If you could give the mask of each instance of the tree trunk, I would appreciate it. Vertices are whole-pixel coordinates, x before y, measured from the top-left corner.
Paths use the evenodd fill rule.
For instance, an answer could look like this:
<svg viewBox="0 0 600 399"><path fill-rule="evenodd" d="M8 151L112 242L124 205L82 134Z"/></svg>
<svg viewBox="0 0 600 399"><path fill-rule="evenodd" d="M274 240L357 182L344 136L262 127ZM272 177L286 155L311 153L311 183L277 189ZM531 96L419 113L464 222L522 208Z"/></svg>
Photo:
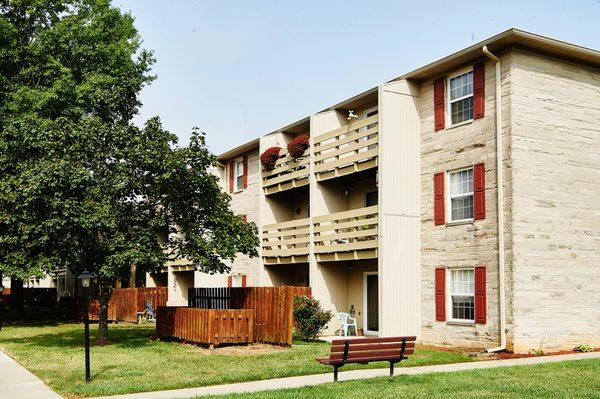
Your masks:
<svg viewBox="0 0 600 399"><path fill-rule="evenodd" d="M99 299L100 303L99 326L99 337L98 341L103 342L108 341L108 318L109 300L111 292L110 286L106 287L102 286L99 282Z"/></svg>
<svg viewBox="0 0 600 399"><path fill-rule="evenodd" d="M11 282L10 301L9 300L10 307L10 311L14 318L18 319L24 317L24 309L23 286L23 281L17 279L11 278Z"/></svg>

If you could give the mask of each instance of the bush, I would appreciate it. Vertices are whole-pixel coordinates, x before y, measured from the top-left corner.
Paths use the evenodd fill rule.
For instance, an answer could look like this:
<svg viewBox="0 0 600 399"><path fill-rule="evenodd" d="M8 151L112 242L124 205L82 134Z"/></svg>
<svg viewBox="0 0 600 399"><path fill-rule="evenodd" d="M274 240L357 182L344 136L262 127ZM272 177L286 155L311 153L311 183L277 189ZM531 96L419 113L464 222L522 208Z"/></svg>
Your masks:
<svg viewBox="0 0 600 399"><path fill-rule="evenodd" d="M322 331L333 316L332 311L326 311L322 309L318 300L305 296L299 296L294 298L294 335L298 338L305 341L310 341L315 340Z"/></svg>
<svg viewBox="0 0 600 399"><path fill-rule="evenodd" d="M309 147L309 135L300 135L294 139L289 142L287 146L288 152L291 157L295 159L300 158Z"/></svg>
<svg viewBox="0 0 600 399"><path fill-rule="evenodd" d="M262 165L267 169L273 169L277 160L279 157L279 155L281 148L277 146L275 146L267 149L261 154L260 159Z"/></svg>
<svg viewBox="0 0 600 399"><path fill-rule="evenodd" d="M581 344L574 348L574 351L586 353L587 352L591 352L594 350L590 345L586 344Z"/></svg>

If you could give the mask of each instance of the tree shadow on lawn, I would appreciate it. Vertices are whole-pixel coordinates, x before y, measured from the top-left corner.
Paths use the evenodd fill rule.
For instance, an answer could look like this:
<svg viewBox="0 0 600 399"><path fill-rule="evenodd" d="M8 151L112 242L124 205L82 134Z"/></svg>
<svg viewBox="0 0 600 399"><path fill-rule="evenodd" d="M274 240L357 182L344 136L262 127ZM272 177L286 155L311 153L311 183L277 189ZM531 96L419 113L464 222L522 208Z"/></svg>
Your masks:
<svg viewBox="0 0 600 399"><path fill-rule="evenodd" d="M14 327L38 328L51 327L59 327L63 325L69 330L63 330L52 333L27 334L21 337L0 334L0 343L8 343L30 348L76 348L84 346L84 328L83 323L78 325L71 323L49 322L51 323L40 323L12 325ZM155 342L149 338L156 334L154 329L146 328L142 328L136 325L120 325L116 328L109 328L109 337L110 343L108 346L127 349L143 347ZM92 344L98 339L97 324L92 324L90 327L90 340Z"/></svg>

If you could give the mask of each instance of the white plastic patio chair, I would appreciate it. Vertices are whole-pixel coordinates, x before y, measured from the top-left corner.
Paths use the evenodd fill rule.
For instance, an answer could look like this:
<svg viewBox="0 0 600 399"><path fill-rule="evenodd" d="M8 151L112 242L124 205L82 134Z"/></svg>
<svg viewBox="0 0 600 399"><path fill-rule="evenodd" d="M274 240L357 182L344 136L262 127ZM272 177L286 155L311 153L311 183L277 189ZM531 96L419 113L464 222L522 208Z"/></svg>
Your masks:
<svg viewBox="0 0 600 399"><path fill-rule="evenodd" d="M349 314L344 312L341 312L337 314L338 319L340 320L342 325L340 331L340 335L347 336L349 331L350 327L354 327L355 335L358 336L357 323L356 318L352 318Z"/></svg>

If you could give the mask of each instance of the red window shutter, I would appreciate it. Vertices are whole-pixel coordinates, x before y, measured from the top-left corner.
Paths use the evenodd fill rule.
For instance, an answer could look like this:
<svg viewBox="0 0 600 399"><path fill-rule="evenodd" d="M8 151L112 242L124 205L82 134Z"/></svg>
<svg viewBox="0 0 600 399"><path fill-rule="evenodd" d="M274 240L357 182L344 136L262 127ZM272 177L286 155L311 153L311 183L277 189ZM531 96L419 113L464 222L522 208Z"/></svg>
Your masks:
<svg viewBox="0 0 600 399"><path fill-rule="evenodd" d="M434 81L434 113L435 131L441 130L445 128L445 114L444 109L445 109L444 86L444 80L445 79L441 78Z"/></svg>
<svg viewBox="0 0 600 399"><path fill-rule="evenodd" d="M483 162L478 164L474 165L473 179L474 199L474 220L480 220L485 219L486 215L485 196L485 166Z"/></svg>
<svg viewBox="0 0 600 399"><path fill-rule="evenodd" d="M439 172L434 175L434 219L435 225L445 225L445 211L444 188L444 180L445 176L444 172Z"/></svg>
<svg viewBox="0 0 600 399"><path fill-rule="evenodd" d="M445 292L446 284L445 280L446 274L445 268L435 268L435 312L437 321L446 321L446 309Z"/></svg>
<svg viewBox="0 0 600 399"><path fill-rule="evenodd" d="M242 287L246 287L247 285L247 277L246 275L242 275Z"/></svg>
<svg viewBox="0 0 600 399"><path fill-rule="evenodd" d="M247 156L243 156L243 188L247 188L248 182L248 160Z"/></svg>
<svg viewBox="0 0 600 399"><path fill-rule="evenodd" d="M235 163L233 160L229 162L229 190L231 194L234 190L234 169Z"/></svg>
<svg viewBox="0 0 600 399"><path fill-rule="evenodd" d="M475 268L475 322L479 324L485 324L487 320L486 315L486 266L479 266Z"/></svg>
<svg viewBox="0 0 600 399"><path fill-rule="evenodd" d="M233 282L232 280L232 276L228 276L227 281L227 283L228 287L232 287Z"/></svg>
<svg viewBox="0 0 600 399"><path fill-rule="evenodd" d="M474 106L473 115L474 119L482 118L484 116L485 108L485 95L484 91L485 81L484 62L473 65L473 98Z"/></svg>

